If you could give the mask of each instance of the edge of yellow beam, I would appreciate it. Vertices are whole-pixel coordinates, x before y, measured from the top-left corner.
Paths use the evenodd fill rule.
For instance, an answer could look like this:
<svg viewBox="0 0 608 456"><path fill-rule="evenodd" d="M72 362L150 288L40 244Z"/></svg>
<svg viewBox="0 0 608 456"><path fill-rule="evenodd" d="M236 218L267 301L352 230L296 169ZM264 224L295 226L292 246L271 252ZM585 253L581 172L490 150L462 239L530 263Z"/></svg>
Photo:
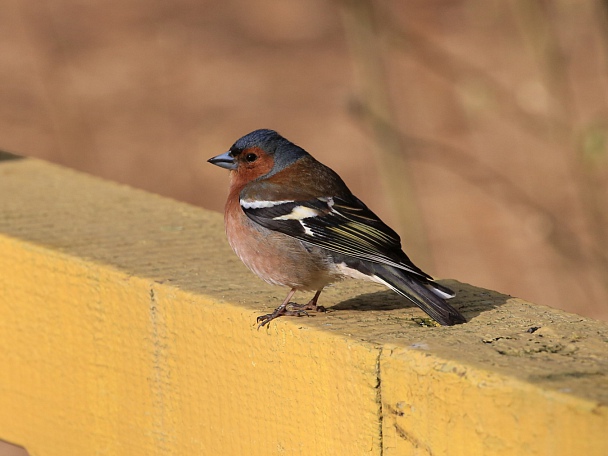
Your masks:
<svg viewBox="0 0 608 456"><path fill-rule="evenodd" d="M389 291L368 284L345 282L329 289L322 299L331 312L308 318L283 318L258 332L254 317L277 306L285 290L265 285L244 268L226 245L221 215L35 160L0 161L0 347L0 439L24 446L32 455L113 454L306 454L529 455L608 454L608 325L453 281L447 283L459 291L455 303L471 321L454 328L420 327L412 319L424 315Z"/></svg>

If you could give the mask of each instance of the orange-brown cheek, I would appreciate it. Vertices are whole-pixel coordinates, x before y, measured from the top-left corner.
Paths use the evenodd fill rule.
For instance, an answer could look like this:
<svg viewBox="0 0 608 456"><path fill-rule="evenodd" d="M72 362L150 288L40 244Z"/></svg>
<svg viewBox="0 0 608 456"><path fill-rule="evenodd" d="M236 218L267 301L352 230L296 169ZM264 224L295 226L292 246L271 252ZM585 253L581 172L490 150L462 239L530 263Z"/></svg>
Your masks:
<svg viewBox="0 0 608 456"><path fill-rule="evenodd" d="M249 151L254 152L258 155L258 159L252 163L247 162L242 159L239 162L238 168L230 172L230 180L231 196L238 195L244 186L253 180L270 172L273 167L273 159L258 148Z"/></svg>
<svg viewBox="0 0 608 456"><path fill-rule="evenodd" d="M242 180L248 182L266 174L273 168L273 162L272 158L257 148L255 151L258 155L258 159L254 163L242 162L236 171L239 180Z"/></svg>

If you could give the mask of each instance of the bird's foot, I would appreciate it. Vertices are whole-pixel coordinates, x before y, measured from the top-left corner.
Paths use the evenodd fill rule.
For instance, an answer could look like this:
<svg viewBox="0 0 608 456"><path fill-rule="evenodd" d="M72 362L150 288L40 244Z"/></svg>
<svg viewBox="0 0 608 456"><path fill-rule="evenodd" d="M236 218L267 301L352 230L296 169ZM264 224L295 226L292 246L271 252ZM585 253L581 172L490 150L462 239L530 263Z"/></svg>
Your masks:
<svg viewBox="0 0 608 456"><path fill-rule="evenodd" d="M301 304L293 303L291 302L286 305L291 309L302 311L307 311L307 310L319 312L326 312L326 308L322 306L317 305L316 302L311 301L307 304Z"/></svg>
<svg viewBox="0 0 608 456"><path fill-rule="evenodd" d="M304 308L295 310L287 310L287 305L292 305L294 303L290 303L286 304L283 304L275 309L272 313L267 314L263 315L257 317L258 329L266 325L276 318L283 316L295 316L300 317L305 316L309 316L308 312Z"/></svg>

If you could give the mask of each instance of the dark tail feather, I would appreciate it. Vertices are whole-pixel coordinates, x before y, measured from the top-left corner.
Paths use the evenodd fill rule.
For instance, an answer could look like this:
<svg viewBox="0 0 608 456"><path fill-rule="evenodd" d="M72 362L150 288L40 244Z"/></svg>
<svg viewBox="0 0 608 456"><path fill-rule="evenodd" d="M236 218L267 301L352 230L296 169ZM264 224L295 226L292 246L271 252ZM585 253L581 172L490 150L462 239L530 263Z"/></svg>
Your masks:
<svg viewBox="0 0 608 456"><path fill-rule="evenodd" d="M455 308L448 304L441 295L454 296L453 291L448 288L430 281L426 283L402 270L386 265L375 264L372 267L374 274L388 285L394 291L410 300L440 324L446 326L450 326L467 322L465 317L458 312Z"/></svg>

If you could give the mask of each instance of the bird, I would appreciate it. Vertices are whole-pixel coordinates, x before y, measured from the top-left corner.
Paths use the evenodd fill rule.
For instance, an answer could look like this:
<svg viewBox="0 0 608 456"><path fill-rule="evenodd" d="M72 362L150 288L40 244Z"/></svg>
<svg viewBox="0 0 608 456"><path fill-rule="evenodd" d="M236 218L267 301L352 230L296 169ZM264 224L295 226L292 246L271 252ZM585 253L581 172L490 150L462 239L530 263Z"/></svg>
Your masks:
<svg viewBox="0 0 608 456"><path fill-rule="evenodd" d="M467 322L466 318L446 301L456 294L416 266L402 250L400 237L351 192L340 176L334 171L314 158L306 151L271 129L258 129L240 138L226 152L208 159L209 163L230 170L228 195L224 210L224 220L227 239L234 252L249 269L267 283L289 287L290 291L281 305L272 312L257 317L258 330L280 316L307 316L309 311L326 311L317 301L325 286L346 278L354 278L380 283L412 302L442 326L450 326ZM290 301L297 291L315 291L314 297L306 304L297 304Z"/></svg>

